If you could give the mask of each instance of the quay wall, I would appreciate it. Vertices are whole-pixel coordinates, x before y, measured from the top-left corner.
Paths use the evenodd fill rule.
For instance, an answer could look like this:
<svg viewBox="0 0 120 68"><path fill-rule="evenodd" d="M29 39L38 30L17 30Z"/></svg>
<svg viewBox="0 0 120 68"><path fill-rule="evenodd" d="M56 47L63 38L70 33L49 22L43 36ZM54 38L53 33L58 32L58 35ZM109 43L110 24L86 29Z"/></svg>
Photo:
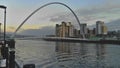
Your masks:
<svg viewBox="0 0 120 68"><path fill-rule="evenodd" d="M73 38L56 38L50 37L52 38L48 37L49 38L45 37L47 38L42 38L43 40L50 41L54 41L67 42L71 42L84 43L94 43L107 44L119 44L120 46L120 40L103 40L105 39L97 40L91 40L87 39Z"/></svg>

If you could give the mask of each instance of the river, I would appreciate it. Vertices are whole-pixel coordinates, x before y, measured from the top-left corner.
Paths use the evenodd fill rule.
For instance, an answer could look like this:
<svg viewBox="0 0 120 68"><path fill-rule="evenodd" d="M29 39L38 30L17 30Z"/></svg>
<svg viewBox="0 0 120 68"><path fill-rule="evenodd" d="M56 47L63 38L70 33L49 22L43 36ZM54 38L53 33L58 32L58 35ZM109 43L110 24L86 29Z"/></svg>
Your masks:
<svg viewBox="0 0 120 68"><path fill-rule="evenodd" d="M26 64L35 64L36 66L36 68L120 68L120 45L106 44L97 44L83 43L79 43L61 42L54 42L38 40L16 40L16 60L21 67Z"/></svg>

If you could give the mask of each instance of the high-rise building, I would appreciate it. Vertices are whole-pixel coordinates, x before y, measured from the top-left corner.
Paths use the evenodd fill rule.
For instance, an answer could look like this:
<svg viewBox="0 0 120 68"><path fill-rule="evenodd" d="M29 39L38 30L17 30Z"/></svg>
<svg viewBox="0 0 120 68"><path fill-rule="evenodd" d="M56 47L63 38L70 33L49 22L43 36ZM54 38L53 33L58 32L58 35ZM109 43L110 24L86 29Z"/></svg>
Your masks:
<svg viewBox="0 0 120 68"><path fill-rule="evenodd" d="M82 35L85 34L83 35L87 34L87 24L80 24L80 34Z"/></svg>
<svg viewBox="0 0 120 68"><path fill-rule="evenodd" d="M79 37L80 33L80 30L74 29L74 37Z"/></svg>
<svg viewBox="0 0 120 68"><path fill-rule="evenodd" d="M59 35L60 37L60 32L59 34L60 29L60 25L58 24L56 24L56 32L55 30L57 38Z"/></svg>
<svg viewBox="0 0 120 68"><path fill-rule="evenodd" d="M106 35L107 33L107 26L103 25L105 26L102 26L102 34Z"/></svg>
<svg viewBox="0 0 120 68"><path fill-rule="evenodd" d="M61 25L56 24L56 36L59 37L70 37L74 36L74 31L73 33L74 28L72 24L70 23L72 22L65 23L67 22L62 22Z"/></svg>
<svg viewBox="0 0 120 68"><path fill-rule="evenodd" d="M70 23L72 22L68 22L68 33L69 37L75 36L74 35L74 26Z"/></svg>
<svg viewBox="0 0 120 68"><path fill-rule="evenodd" d="M107 34L107 28L104 23L103 21L97 21L96 24L96 35L100 35Z"/></svg>
<svg viewBox="0 0 120 68"><path fill-rule="evenodd" d="M96 35L98 35L102 34L102 27L104 24L105 23L101 21L97 21L96 24Z"/></svg>
<svg viewBox="0 0 120 68"><path fill-rule="evenodd" d="M61 27L60 31L60 35L61 33L60 37L66 37L68 32L67 31L68 28L66 22L62 22L60 29Z"/></svg>

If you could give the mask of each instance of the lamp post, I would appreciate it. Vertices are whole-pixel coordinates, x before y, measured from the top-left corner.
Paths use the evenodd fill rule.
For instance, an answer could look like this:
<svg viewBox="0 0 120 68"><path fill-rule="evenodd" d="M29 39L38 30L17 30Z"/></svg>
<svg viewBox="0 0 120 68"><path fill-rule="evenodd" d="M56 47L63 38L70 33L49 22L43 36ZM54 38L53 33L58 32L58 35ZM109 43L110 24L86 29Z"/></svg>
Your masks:
<svg viewBox="0 0 120 68"><path fill-rule="evenodd" d="M6 39L5 41L6 33L6 6L0 5L0 8L4 9L4 46L6 43Z"/></svg>
<svg viewBox="0 0 120 68"><path fill-rule="evenodd" d="M1 27L2 23L0 23L0 42L2 37L1 34L2 36Z"/></svg>
<svg viewBox="0 0 120 68"><path fill-rule="evenodd" d="M6 8L8 7L1 5L0 4L0 8L3 9L4 9L4 46L6 43L5 39L6 35Z"/></svg>
<svg viewBox="0 0 120 68"><path fill-rule="evenodd" d="M4 43L2 47L2 53L3 59L6 59L5 63L6 62L4 65L7 65L3 68L8 68L8 61L7 63L8 57L8 48L6 46L6 38L5 40L6 34L6 6L0 5L0 8L3 9L4 9L4 38L3 39Z"/></svg>

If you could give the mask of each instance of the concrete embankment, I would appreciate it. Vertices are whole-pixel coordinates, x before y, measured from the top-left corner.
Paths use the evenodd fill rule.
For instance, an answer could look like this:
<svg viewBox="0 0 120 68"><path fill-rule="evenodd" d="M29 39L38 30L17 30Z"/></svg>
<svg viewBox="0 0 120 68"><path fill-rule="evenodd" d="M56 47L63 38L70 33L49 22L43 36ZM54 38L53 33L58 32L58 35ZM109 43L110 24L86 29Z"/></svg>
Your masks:
<svg viewBox="0 0 120 68"><path fill-rule="evenodd" d="M100 40L91 40L87 39L73 38L60 38L56 37L58 38L50 37L45 37L47 38L42 38L43 40L50 41L54 41L67 42L71 42L84 43L95 43L108 44L119 44L120 46L120 40L102 40L104 39Z"/></svg>

